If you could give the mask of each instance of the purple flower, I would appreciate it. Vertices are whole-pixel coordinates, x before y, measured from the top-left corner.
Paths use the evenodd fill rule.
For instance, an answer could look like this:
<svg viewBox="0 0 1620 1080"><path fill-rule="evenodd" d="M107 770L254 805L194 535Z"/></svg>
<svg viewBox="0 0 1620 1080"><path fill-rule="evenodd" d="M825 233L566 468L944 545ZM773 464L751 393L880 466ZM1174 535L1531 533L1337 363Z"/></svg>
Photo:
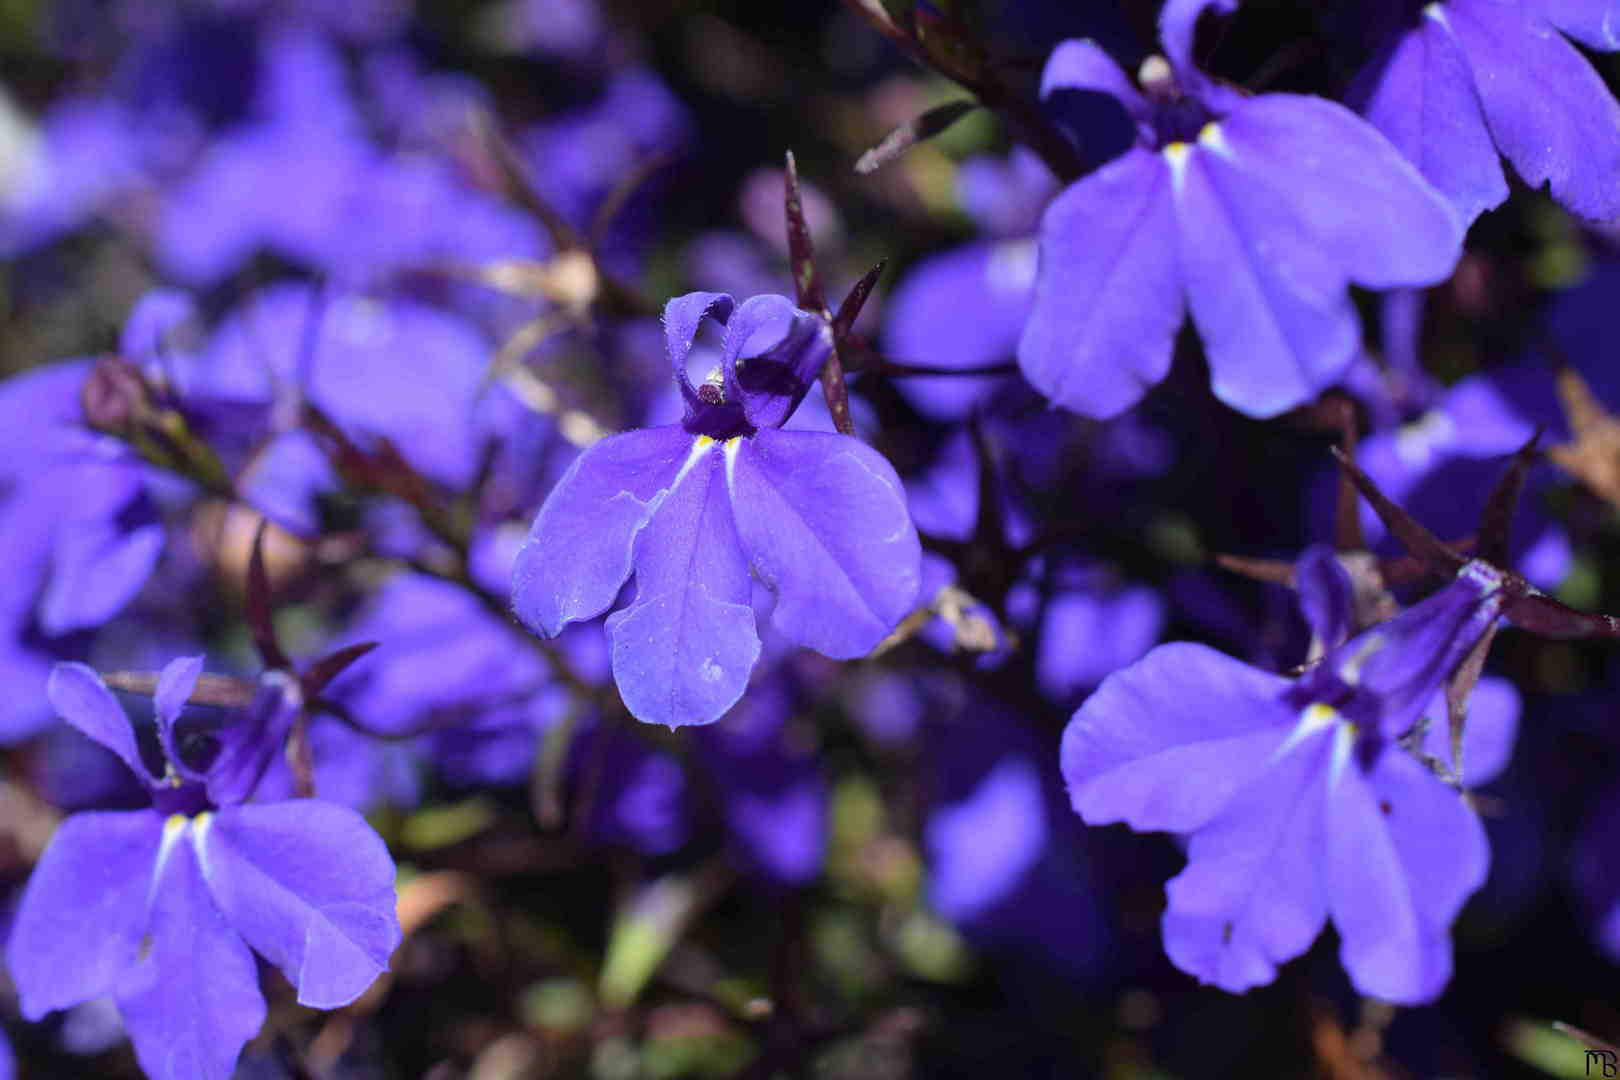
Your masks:
<svg viewBox="0 0 1620 1080"><path fill-rule="evenodd" d="M159 676L155 704L161 773L150 770L135 729L99 675L81 664L60 664L52 672L49 697L65 720L121 757L152 792L151 809L78 813L60 826L26 886L9 944L9 963L24 1015L36 1021L47 1013L109 994L115 999L142 1066L152 1078L228 1078L243 1044L256 1034L266 1015L253 953L274 963L296 987L301 1004L330 1009L352 1002L383 971L400 937L393 886L394 866L382 841L353 810L313 800L242 804L268 757L277 751L296 693L282 676L268 675L252 708L213 732L183 721L181 712L203 668L201 657L173 661Z"/></svg>
<svg viewBox="0 0 1620 1080"><path fill-rule="evenodd" d="M666 345L688 410L682 423L623 433L597 443L580 456L543 503L513 572L513 609L530 628L547 637L613 607L624 582L634 576L636 594L607 619L614 677L628 710L644 721L676 725L713 722L739 699L761 650L753 607L751 573L776 596L772 623L787 639L836 659L867 655L912 607L920 584L920 547L899 480L886 460L858 439L834 433L780 429L805 394L830 349L828 326L782 297L765 295L737 304L726 294L692 292L665 306ZM705 318L724 326L721 365L696 388L686 372L686 361Z"/></svg>
<svg viewBox="0 0 1620 1080"><path fill-rule="evenodd" d="M1413 728L1445 679L1503 610L1502 573L1476 561L1466 565L1451 585L1393 619L1343 640L1348 614L1311 604L1319 635L1342 641L1296 680L1268 674L1195 643L1166 644L1107 680L1076 713L1063 738L1062 766L1074 807L1090 824L1123 821L1138 829L1188 833L1188 867L1169 883L1163 933L1167 952L1179 968L1233 992L1272 980L1278 965L1306 950L1330 914L1341 936L1341 958L1356 988L1369 995L1406 1003L1432 1000L1449 980L1451 962L1447 931L1465 899L1485 880L1489 854L1482 826L1459 796L1395 741Z"/></svg>
<svg viewBox="0 0 1620 1080"><path fill-rule="evenodd" d="M1029 312L1036 272L1035 225L1054 188L1052 177L1034 154L1017 151L1004 162L984 156L964 163L957 175L960 202L987 237L924 259L908 272L886 307L884 335L887 353L895 360L947 369L973 368L1012 360ZM971 376L904 378L895 385L922 414L939 420L961 420L1003 387L1004 379Z"/></svg>
<svg viewBox="0 0 1620 1080"><path fill-rule="evenodd" d="M1298 405L1340 377L1359 348L1359 326L1347 289L1351 282L1374 288L1434 283L1448 276L1459 255L1463 229L1446 202L1375 129L1338 104L1314 97L1277 93L1248 97L1209 78L1191 63L1194 25L1206 6L1231 11L1236 0L1169 0L1159 19L1168 70L1138 91L1111 58L1089 41L1067 41L1048 59L1042 92L1088 91L1111 96L1135 124L1135 146L1059 194L1044 215L1034 305L1018 351L1028 380L1058 404L1091 416L1111 416L1128 408L1168 373L1175 334L1188 310L1204 342L1216 397L1246 414L1266 418Z"/></svg>
<svg viewBox="0 0 1620 1080"><path fill-rule="evenodd" d="M1563 34L1595 50L1620 49L1620 23L1612 0L1442 0L1409 4L1410 18L1381 48L1358 79L1353 96L1361 111L1450 199L1466 223L1505 200L1508 192L1499 154L1532 186L1548 185L1554 198L1578 215L1599 221L1620 217L1620 189L1613 181L1620 168L1620 107L1597 72Z"/></svg>

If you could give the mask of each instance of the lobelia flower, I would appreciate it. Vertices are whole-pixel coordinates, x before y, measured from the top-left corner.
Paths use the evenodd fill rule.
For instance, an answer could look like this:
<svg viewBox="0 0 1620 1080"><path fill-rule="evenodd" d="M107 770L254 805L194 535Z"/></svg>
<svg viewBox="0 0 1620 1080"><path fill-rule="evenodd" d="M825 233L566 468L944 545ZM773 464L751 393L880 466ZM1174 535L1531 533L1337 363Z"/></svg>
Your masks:
<svg viewBox="0 0 1620 1080"><path fill-rule="evenodd" d="M1485 881L1489 855L1483 827L1461 797L1396 741L1414 728L1436 692L1501 613L1507 600L1504 573L1478 560L1467 563L1447 587L1388 621L1347 638L1349 581L1328 551L1317 547L1301 558L1298 573L1302 604L1328 650L1319 663L1294 680L1267 673L1195 643L1166 644L1112 677L1077 711L1063 737L1062 766L1075 810L1090 824L1124 821L1136 829L1188 833L1188 867L1170 882L1162 927L1166 950L1177 967L1234 993L1272 980L1278 965L1305 951L1331 915L1341 939L1341 960L1360 992L1404 1004L1431 1000L1451 976L1448 929L1465 899Z"/></svg>
<svg viewBox="0 0 1620 1080"><path fill-rule="evenodd" d="M779 296L764 295L737 304L725 293L691 293L668 302L664 315L666 346L688 411L681 423L612 435L582 453L541 506L513 571L513 607L525 624L545 637L608 609L633 575L635 596L606 619L613 674L627 709L640 719L672 726L713 722L740 698L760 651L749 571L777 597L771 620L783 637L839 660L867 655L911 609L920 587L920 546L896 472L882 456L852 436L780 428L798 405L831 349L828 325ZM704 318L724 326L721 363L699 389L687 377L686 360Z"/></svg>
<svg viewBox="0 0 1620 1080"><path fill-rule="evenodd" d="M1598 73L1563 34L1599 52L1620 49L1620 14L1611 0L1407 0L1402 24L1384 43L1358 78L1351 96L1358 109L1450 199L1465 223L1504 201L1510 192L1498 157L1504 155L1530 186L1548 185L1554 198L1574 213L1595 221L1620 217L1620 187L1613 182L1620 165L1620 107Z"/></svg>
<svg viewBox="0 0 1620 1080"><path fill-rule="evenodd" d="M9 962L23 1014L30 1019L105 995L114 997L143 1069L152 1077L191 1080L230 1077L240 1048L257 1033L266 1015L253 953L274 963L296 987L300 1004L333 1009L354 1000L384 971L401 934L395 911L394 867L383 842L356 812L315 800L244 804L269 758L277 751L298 708L296 686L279 674L266 677L252 706L213 732L182 721L181 712L202 671L199 657L172 661L159 676L154 701L163 768L159 776L148 767L133 726L100 676L80 663L59 664L50 675L49 698L65 720L121 757L152 792L148 809L80 813L59 827L26 886L9 944Z"/></svg>
<svg viewBox="0 0 1620 1080"><path fill-rule="evenodd" d="M1346 287L1352 282L1375 289L1434 283L1448 276L1459 256L1463 228L1447 203L1377 130L1342 106L1316 97L1279 93L1250 96L1210 79L1191 62L1194 27L1207 6L1231 12L1237 0L1168 0L1159 25L1169 64L1145 63L1146 84L1142 90L1092 41L1067 41L1051 55L1043 75L1043 95L1088 93L1113 99L1135 124L1134 146L1070 186L1055 199L1043 217L1033 309L1018 348L1021 369L1038 390L1065 408L1100 418L1128 409L1169 372L1175 335L1188 310L1202 337L1216 397L1247 415L1266 418L1298 405L1342 376L1359 349L1359 322Z"/></svg>

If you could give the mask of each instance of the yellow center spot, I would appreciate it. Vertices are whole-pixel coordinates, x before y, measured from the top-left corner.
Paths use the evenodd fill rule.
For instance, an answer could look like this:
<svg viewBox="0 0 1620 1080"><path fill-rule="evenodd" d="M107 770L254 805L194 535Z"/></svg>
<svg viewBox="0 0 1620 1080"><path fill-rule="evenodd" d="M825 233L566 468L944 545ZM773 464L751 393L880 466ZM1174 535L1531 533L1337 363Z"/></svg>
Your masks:
<svg viewBox="0 0 1620 1080"><path fill-rule="evenodd" d="M1176 141L1164 146L1163 153L1172 165L1179 168L1184 164L1190 149L1186 143L1181 141Z"/></svg>
<svg viewBox="0 0 1620 1080"><path fill-rule="evenodd" d="M1313 727L1325 726L1335 721L1338 716L1337 711L1331 706L1321 703L1314 703L1305 709L1304 722Z"/></svg>
<svg viewBox="0 0 1620 1080"><path fill-rule="evenodd" d="M694 451L702 451L715 444L716 440L710 436L704 435L699 435L694 445Z"/></svg>

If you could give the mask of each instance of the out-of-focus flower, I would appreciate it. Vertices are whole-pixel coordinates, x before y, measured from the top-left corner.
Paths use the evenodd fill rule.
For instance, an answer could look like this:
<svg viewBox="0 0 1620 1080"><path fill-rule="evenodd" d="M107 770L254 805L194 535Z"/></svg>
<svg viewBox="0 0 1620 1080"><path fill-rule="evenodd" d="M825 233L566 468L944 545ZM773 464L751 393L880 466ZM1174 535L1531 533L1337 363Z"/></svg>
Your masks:
<svg viewBox="0 0 1620 1080"><path fill-rule="evenodd" d="M939 369L974 368L1012 360L1029 312L1036 274L1035 231L1040 212L1056 188L1050 174L1033 153L1017 149L1005 162L983 156L964 163L957 173L960 202L985 235L983 239L922 260L903 279L885 309L885 352L891 360ZM898 380L899 391L924 414L937 419L962 419L1004 385L1004 379L981 376L929 376Z"/></svg>

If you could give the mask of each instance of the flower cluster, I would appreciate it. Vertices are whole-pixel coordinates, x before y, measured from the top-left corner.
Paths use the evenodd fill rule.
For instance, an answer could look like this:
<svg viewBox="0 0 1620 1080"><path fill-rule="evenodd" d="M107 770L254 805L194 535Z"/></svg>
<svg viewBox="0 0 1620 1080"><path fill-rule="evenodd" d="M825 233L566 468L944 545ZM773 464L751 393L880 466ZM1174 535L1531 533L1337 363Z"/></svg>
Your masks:
<svg viewBox="0 0 1620 1080"><path fill-rule="evenodd" d="M1614 0L1389 0L1341 6L1181 0L633 5L567 0L438 5L395 0L112 0L7 6L0 112L0 559L10 576L0 611L0 1074L162 1078L572 1075L698 1077L1108 1073L1410 1075L1564 1071L1577 1026L1592 1054L1619 1036L1599 1002L1620 959L1620 741L1614 730L1620 602L1620 384L1608 355L1620 283L1620 9ZM1560 983L1500 977L1554 958Z"/></svg>

